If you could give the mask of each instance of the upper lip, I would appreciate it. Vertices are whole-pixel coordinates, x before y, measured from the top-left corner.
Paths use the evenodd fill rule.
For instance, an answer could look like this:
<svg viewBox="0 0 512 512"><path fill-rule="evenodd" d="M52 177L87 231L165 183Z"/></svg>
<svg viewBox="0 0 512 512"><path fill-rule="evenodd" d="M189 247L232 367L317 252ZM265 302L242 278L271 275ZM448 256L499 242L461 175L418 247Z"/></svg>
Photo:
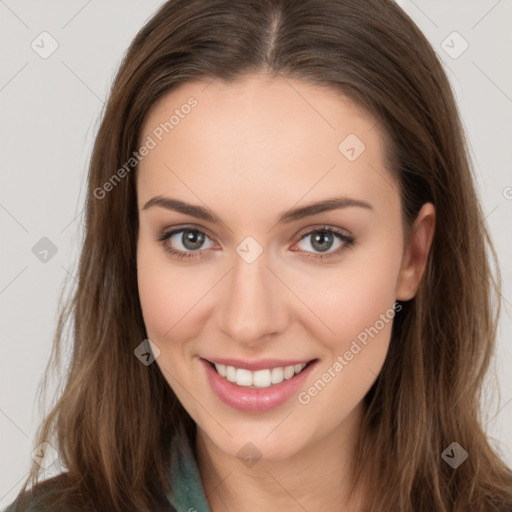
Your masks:
<svg viewBox="0 0 512 512"><path fill-rule="evenodd" d="M215 364L219 364L253 371L265 369L270 369L280 367L293 366L299 364L305 364L313 360L311 359L299 359L293 360L271 359L264 359L251 361L247 360L243 360L226 358L203 358L207 361Z"/></svg>

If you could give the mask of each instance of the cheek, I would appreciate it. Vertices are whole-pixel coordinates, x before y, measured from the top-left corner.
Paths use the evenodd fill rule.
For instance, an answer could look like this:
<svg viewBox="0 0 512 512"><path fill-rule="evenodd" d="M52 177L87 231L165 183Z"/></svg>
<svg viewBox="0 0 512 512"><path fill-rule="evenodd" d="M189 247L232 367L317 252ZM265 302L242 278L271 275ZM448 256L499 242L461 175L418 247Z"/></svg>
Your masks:
<svg viewBox="0 0 512 512"><path fill-rule="evenodd" d="M310 417L326 417L325 428L333 427L349 414L365 396L380 372L388 351L394 317L400 312L395 307L395 285L399 270L400 257L391 251L374 261L361 260L355 265L348 265L317 283L313 293L309 293L312 300L311 307L323 321L322 327L315 321L315 327L310 327L313 337L323 346L324 352L321 366L310 384L298 394L298 402L306 407Z"/></svg>
<svg viewBox="0 0 512 512"><path fill-rule="evenodd" d="M171 262L163 249L150 247L149 243L142 241L138 245L137 260L138 284L139 294L144 320L149 338L153 337L157 344L165 339L178 338L184 335L183 328L190 327L187 317L187 313L205 292L197 286L201 283L201 279L194 279L194 283L190 283L190 277L180 266ZM177 331L181 331L178 337Z"/></svg>
<svg viewBox="0 0 512 512"><path fill-rule="evenodd" d="M374 326L383 333L383 337L389 336L391 324L389 317L393 318L396 286L401 260L400 247L396 248L391 241L381 241L379 245L380 251L359 251L347 256L346 260L327 272L314 274L306 280L302 280L303 288L298 292L307 299L308 305L322 323L315 322L316 337L334 349L341 350L355 338Z"/></svg>

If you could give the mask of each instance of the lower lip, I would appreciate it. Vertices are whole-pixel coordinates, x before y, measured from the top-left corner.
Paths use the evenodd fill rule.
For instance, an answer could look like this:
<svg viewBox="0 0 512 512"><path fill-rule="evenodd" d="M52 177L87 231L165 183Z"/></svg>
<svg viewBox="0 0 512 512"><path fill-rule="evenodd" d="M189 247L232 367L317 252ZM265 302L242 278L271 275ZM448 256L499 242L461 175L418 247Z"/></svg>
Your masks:
<svg viewBox="0 0 512 512"><path fill-rule="evenodd" d="M224 378L220 376L210 363L203 359L200 360L206 372L207 378L213 390L222 402L237 410L255 412L260 412L269 410L279 406L288 400L304 383L310 373L317 362L316 360L310 363L298 374L289 379L266 388L252 388L240 386L230 382Z"/></svg>

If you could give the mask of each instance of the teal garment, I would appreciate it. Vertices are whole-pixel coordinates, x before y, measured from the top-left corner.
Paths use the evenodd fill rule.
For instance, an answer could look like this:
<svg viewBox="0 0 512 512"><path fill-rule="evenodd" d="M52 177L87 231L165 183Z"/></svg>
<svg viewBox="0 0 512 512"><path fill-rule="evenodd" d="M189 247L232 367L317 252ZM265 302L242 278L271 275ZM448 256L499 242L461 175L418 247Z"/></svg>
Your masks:
<svg viewBox="0 0 512 512"><path fill-rule="evenodd" d="M174 512L170 505L175 508L177 512L211 512L204 492L196 460L192 448L188 442L180 445L177 440L172 440L170 481L173 494L166 497L170 503L169 508L165 506L165 511L170 512ZM43 508L31 500L26 512L43 512ZM4 512L17 512L18 509L16 501L5 509ZM39 498L43 498L47 493L47 491Z"/></svg>
<svg viewBox="0 0 512 512"><path fill-rule="evenodd" d="M211 512L205 496L196 460L193 453L192 448L188 442L183 445L178 445L177 441L173 440L172 446L171 471L171 488L175 492L167 497L171 504L175 507L177 512Z"/></svg>

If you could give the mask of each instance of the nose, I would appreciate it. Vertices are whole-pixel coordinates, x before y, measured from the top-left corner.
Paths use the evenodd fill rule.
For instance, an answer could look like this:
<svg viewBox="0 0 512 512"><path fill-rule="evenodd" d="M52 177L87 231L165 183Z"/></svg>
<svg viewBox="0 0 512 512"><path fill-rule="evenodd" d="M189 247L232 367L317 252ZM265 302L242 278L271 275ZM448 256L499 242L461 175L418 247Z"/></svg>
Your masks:
<svg viewBox="0 0 512 512"><path fill-rule="evenodd" d="M249 346L257 346L269 336L279 334L285 329L289 316L285 302L285 293L283 285L271 270L267 267L268 263L265 252L255 261L249 263L239 256L235 255L233 268L224 281L217 307L219 329L237 342Z"/></svg>

